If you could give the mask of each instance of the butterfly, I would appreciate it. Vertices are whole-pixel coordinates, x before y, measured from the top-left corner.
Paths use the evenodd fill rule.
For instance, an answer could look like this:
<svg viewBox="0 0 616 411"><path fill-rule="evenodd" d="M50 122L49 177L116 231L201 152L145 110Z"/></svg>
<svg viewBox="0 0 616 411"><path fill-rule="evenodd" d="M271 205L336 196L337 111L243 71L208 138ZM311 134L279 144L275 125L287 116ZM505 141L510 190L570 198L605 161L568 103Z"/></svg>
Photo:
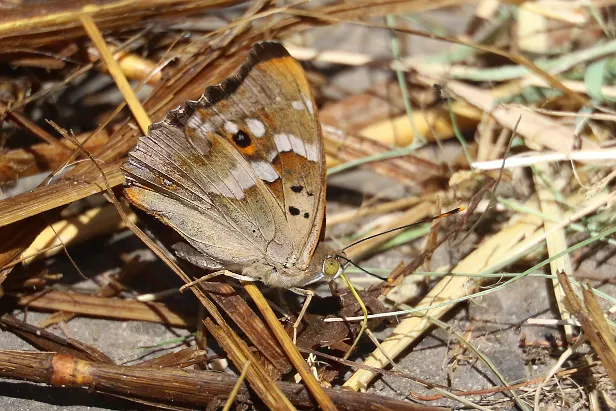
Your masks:
<svg viewBox="0 0 616 411"><path fill-rule="evenodd" d="M152 125L146 136L140 138L123 167L126 178L125 195L131 203L174 229L185 240L172 245L177 256L199 267L214 271L226 270L227 274L242 280L260 281L269 286L304 291L300 288L323 279L333 280L342 274L344 253L324 243L326 170L322 136L314 99L303 69L281 44L274 42L259 42L252 47L245 62L236 74L217 85L207 87L201 98L170 112L163 121Z"/></svg>

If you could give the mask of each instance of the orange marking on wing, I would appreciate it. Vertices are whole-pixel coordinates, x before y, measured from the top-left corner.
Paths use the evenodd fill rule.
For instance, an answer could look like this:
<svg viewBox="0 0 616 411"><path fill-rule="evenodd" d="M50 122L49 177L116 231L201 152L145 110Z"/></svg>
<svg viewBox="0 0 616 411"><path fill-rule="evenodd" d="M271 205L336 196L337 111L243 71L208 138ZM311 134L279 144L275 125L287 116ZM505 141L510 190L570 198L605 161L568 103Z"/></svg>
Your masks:
<svg viewBox="0 0 616 411"><path fill-rule="evenodd" d="M149 213L151 211L147 205L149 193L148 189L139 188L131 187L125 187L124 191L126 198L134 205L138 208L144 211Z"/></svg>
<svg viewBox="0 0 616 411"><path fill-rule="evenodd" d="M283 196L283 191L282 180L279 178L271 182L266 182L266 185L269 189L274 195L277 199L281 199L285 196Z"/></svg>
<svg viewBox="0 0 616 411"><path fill-rule="evenodd" d="M124 189L125 195L132 203L136 203L141 204L140 197L136 191L136 190L131 187L127 187Z"/></svg>
<svg viewBox="0 0 616 411"><path fill-rule="evenodd" d="M277 69L284 72L291 72L293 79L301 79L305 78L305 74L300 64L295 61L292 57L284 57L270 60L266 63L276 66Z"/></svg>
<svg viewBox="0 0 616 411"><path fill-rule="evenodd" d="M233 141L232 136L233 135L228 135L227 137L230 142L234 145L239 152L246 156L250 156L254 154L256 150L256 146L253 141L249 146L243 148L238 145Z"/></svg>
<svg viewBox="0 0 616 411"><path fill-rule="evenodd" d="M198 112L203 120L206 121L204 120L208 119L211 114L208 110L203 107L198 107L196 110L196 112Z"/></svg>
<svg viewBox="0 0 616 411"><path fill-rule="evenodd" d="M291 166L291 165L295 166L297 162L301 162L302 157L293 152L282 152L273 160L272 164L275 169L280 176L288 176L295 172L296 168ZM282 167L284 163L285 167Z"/></svg>
<svg viewBox="0 0 616 411"><path fill-rule="evenodd" d="M198 131L194 127L186 126L184 130L185 135L190 138L193 138L197 136Z"/></svg>

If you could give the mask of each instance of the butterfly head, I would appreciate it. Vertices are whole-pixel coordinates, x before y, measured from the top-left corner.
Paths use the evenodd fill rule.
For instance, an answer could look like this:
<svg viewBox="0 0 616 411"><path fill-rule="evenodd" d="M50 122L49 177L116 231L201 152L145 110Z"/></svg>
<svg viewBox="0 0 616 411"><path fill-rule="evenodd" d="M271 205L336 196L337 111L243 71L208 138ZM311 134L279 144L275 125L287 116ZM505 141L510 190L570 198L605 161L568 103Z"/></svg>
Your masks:
<svg viewBox="0 0 616 411"><path fill-rule="evenodd" d="M332 281L339 277L343 272L346 266L346 257L344 252L335 249L323 242L320 242L317 246L310 262L309 266L304 275L307 280L303 285L305 285L316 282L321 280L326 281Z"/></svg>
<svg viewBox="0 0 616 411"><path fill-rule="evenodd" d="M330 278L335 279L341 274L343 270L343 266L336 256L329 256L324 260L322 270L325 278Z"/></svg>

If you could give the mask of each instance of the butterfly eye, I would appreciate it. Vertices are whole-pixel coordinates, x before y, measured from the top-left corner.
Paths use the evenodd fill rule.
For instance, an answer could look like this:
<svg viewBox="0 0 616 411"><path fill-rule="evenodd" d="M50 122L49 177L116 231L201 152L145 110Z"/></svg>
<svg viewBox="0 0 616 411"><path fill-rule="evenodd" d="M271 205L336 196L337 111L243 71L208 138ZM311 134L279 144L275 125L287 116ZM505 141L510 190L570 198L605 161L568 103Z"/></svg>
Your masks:
<svg viewBox="0 0 616 411"><path fill-rule="evenodd" d="M341 268L341 266L339 262L336 258L329 257L327 258L326 258L323 264L323 273L327 276L336 276L339 272Z"/></svg>

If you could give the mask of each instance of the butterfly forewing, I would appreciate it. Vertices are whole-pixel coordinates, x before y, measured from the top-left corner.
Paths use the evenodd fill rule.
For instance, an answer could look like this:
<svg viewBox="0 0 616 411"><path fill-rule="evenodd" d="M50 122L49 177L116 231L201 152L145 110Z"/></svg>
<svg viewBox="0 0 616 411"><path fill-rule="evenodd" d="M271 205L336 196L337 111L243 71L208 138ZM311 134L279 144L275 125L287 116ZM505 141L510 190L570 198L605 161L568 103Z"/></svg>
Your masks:
<svg viewBox="0 0 616 411"><path fill-rule="evenodd" d="M162 122L154 125L130 155L129 163L125 166L130 186L126 193L133 203L175 228L196 250L204 255L205 267L213 260L230 269L230 263L240 268L254 261L269 260L285 266L294 265L305 270L317 244L324 213L325 170L320 131L309 86L300 65L278 43L260 43L253 48L238 74L217 86L209 87L198 102L189 102L186 108L172 113ZM187 212L177 213L179 206L190 208Z"/></svg>
<svg viewBox="0 0 616 411"><path fill-rule="evenodd" d="M250 53L247 63L236 77L230 79L218 86L208 88L192 116L187 120L188 128L205 132L214 131L227 139L248 162L259 178L263 181L285 215L291 236L286 240L294 245L295 255L288 261L272 255L284 264L296 264L301 268L306 268L313 250L317 242L324 211L324 198L325 170L319 123L315 114L313 97L301 66L278 43L260 43Z"/></svg>

